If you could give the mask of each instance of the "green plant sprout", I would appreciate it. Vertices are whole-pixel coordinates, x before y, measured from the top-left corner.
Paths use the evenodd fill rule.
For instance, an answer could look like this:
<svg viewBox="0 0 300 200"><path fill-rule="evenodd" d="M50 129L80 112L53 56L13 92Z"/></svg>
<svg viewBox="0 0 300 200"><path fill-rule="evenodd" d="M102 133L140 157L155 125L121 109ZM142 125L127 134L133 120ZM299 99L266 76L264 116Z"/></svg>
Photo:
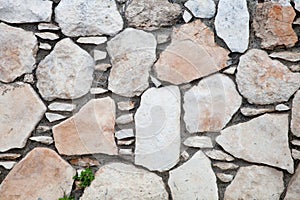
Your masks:
<svg viewBox="0 0 300 200"><path fill-rule="evenodd" d="M74 198L73 197L69 197L65 194L64 193L64 197L57 199L60 200L74 200Z"/></svg>
<svg viewBox="0 0 300 200"><path fill-rule="evenodd" d="M76 175L72 178L76 181L80 181L79 187L84 188L90 186L91 183L95 178L94 174L90 168L88 168L86 169L80 173L80 176Z"/></svg>

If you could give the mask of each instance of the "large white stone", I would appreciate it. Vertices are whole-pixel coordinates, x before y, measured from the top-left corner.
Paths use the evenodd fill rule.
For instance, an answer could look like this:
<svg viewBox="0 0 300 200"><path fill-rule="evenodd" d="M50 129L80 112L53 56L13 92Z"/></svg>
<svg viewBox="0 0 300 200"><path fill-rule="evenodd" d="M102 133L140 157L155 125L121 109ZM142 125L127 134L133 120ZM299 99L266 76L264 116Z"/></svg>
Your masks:
<svg viewBox="0 0 300 200"><path fill-rule="evenodd" d="M189 0L183 5L188 8L196 18L212 18L215 14L216 10L216 6L214 1L212 0Z"/></svg>
<svg viewBox="0 0 300 200"><path fill-rule="evenodd" d="M141 103L135 115L136 137L135 160L135 164L143 166L151 170L164 171L171 168L179 161L180 149L180 102L181 102L179 89L175 86L167 86L169 87L155 88L151 88L144 92L141 98Z"/></svg>
<svg viewBox="0 0 300 200"><path fill-rule="evenodd" d="M300 137L300 89L295 95L293 101L292 106L292 110L291 127L291 131L295 136Z"/></svg>

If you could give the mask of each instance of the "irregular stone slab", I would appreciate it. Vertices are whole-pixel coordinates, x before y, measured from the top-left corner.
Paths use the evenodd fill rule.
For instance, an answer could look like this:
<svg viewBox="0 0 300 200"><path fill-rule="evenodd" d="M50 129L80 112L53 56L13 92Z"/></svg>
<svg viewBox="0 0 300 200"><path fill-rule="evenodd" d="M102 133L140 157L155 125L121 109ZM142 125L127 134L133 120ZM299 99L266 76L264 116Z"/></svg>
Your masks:
<svg viewBox="0 0 300 200"><path fill-rule="evenodd" d="M174 84L178 84L187 83L191 81L208 75L218 71L226 67L226 63L229 58L228 56L229 52L217 45L214 41L214 33L203 23L199 19L191 23L185 24L173 30L172 39L171 43L160 55L159 60L154 64L154 69L157 74L157 78L164 81L167 81Z"/></svg>
<svg viewBox="0 0 300 200"><path fill-rule="evenodd" d="M184 119L186 126L187 130L191 133L208 131L217 132L224 128L231 119L234 114L239 108L242 102L242 98L237 91L234 82L230 78L225 75L221 74L216 74L203 79L197 85L193 87L184 94L184 102L183 107L185 112L184 115Z"/></svg>
<svg viewBox="0 0 300 200"><path fill-rule="evenodd" d="M30 137L29 139L33 141L40 142L40 143L49 145L53 143L54 142L52 137L48 136L36 136L34 137Z"/></svg>
<svg viewBox="0 0 300 200"><path fill-rule="evenodd" d="M192 136L188 138L183 142L184 145L189 147L204 148L213 148L213 145L210 137L206 136Z"/></svg>
<svg viewBox="0 0 300 200"><path fill-rule="evenodd" d="M120 163L112 163L104 166L99 169L95 174L95 178L89 187L85 189L84 193L80 199L81 200L108 199L121 199L140 200L153 199L168 200L168 194L165 189L164 184L161 178L155 174L142 169L139 169L131 165Z"/></svg>
<svg viewBox="0 0 300 200"><path fill-rule="evenodd" d="M0 159L3 160L14 160L22 156L20 155L22 154L10 153L6 153L4 154L0 154Z"/></svg>
<svg viewBox="0 0 300 200"><path fill-rule="evenodd" d="M298 200L300 197L300 189L299 191L300 185L300 164L298 164L297 170L296 170L294 175L292 177L288 185L285 198L283 199L286 200Z"/></svg>
<svg viewBox="0 0 300 200"><path fill-rule="evenodd" d="M23 82L28 83L34 84L35 83L33 74L25 74L23 80Z"/></svg>
<svg viewBox="0 0 300 200"><path fill-rule="evenodd" d="M107 56L107 52L106 51L94 50L93 52L94 60L97 61L104 60Z"/></svg>
<svg viewBox="0 0 300 200"><path fill-rule="evenodd" d="M161 27L168 26L174 24L177 20L181 13L181 9L179 5L175 3L171 3L166 0L158 0L154 1L144 0L132 0L127 7L125 14L129 26L143 29L148 30L153 30L158 29Z"/></svg>
<svg viewBox="0 0 300 200"><path fill-rule="evenodd" d="M221 181L225 183L231 182L233 180L234 176L230 174L220 173L216 173L217 178Z"/></svg>
<svg viewBox="0 0 300 200"><path fill-rule="evenodd" d="M300 140L292 140L291 142L293 145L300 146Z"/></svg>
<svg viewBox="0 0 300 200"><path fill-rule="evenodd" d="M26 31L20 28L16 28L5 24L0 22L0 73L0 81L8 83L14 81L18 77L26 73L31 73L35 67L35 57L38 49L37 42L36 38L32 32ZM1 10L2 4L8 1L0 0L0 19L1 17Z"/></svg>
<svg viewBox="0 0 300 200"><path fill-rule="evenodd" d="M118 130L115 134L115 137L118 139L124 139L132 137L134 137L134 134L133 129L123 129L119 131Z"/></svg>
<svg viewBox="0 0 300 200"><path fill-rule="evenodd" d="M232 75L235 74L237 67L238 66L234 66L230 67L224 70L223 73Z"/></svg>
<svg viewBox="0 0 300 200"><path fill-rule="evenodd" d="M291 131L295 136L300 137L300 91L298 91L295 95L292 104L292 109L291 126Z"/></svg>
<svg viewBox="0 0 300 200"><path fill-rule="evenodd" d="M8 170L12 169L17 162L13 161L3 161L1 162L0 160L0 166L1 166ZM0 190L1 192L1 187Z"/></svg>
<svg viewBox="0 0 300 200"><path fill-rule="evenodd" d="M52 30L57 31L55 30L60 30L60 27L52 23L39 23L38 26L38 30Z"/></svg>
<svg viewBox="0 0 300 200"><path fill-rule="evenodd" d="M269 55L272 58L277 58L285 60L292 62L296 62L300 61L300 52L292 52L288 51L285 51L281 52L274 52Z"/></svg>
<svg viewBox="0 0 300 200"><path fill-rule="evenodd" d="M150 33L154 34L155 38L156 38L157 44L162 44L167 42L171 40L171 36L172 30L174 28L160 28L160 29L153 31Z"/></svg>
<svg viewBox="0 0 300 200"><path fill-rule="evenodd" d="M241 123L227 128L221 131L221 135L216 138L217 143L221 145L223 149L231 154L236 157L252 162L257 163L261 163L285 169L290 173L294 173L294 166L293 161L289 147L288 138L288 114L265 114L247 122Z"/></svg>
<svg viewBox="0 0 300 200"><path fill-rule="evenodd" d="M33 89L29 84L17 82L12 84L0 84L0 139L0 153L14 148L23 148L25 145L27 140L31 133L34 129L37 124L42 118L46 110L46 107Z"/></svg>
<svg viewBox="0 0 300 200"><path fill-rule="evenodd" d="M96 166L100 166L100 163L96 160L85 157L83 158L81 158L71 159L70 162L73 166L74 165L82 167L89 167Z"/></svg>
<svg viewBox="0 0 300 200"><path fill-rule="evenodd" d="M269 2L259 3L256 8L256 13L253 21L253 25L255 33L257 37L262 39L261 47L267 49L273 49L278 46L293 47L298 40L297 36L292 27L292 24L296 14L292 6L288 3L284 5L279 3Z"/></svg>
<svg viewBox="0 0 300 200"><path fill-rule="evenodd" d="M290 110L289 106L288 106L284 104L279 104L275 106L275 110L278 111L286 111Z"/></svg>
<svg viewBox="0 0 300 200"><path fill-rule="evenodd" d="M47 50L51 50L52 48L52 46L50 44L46 43L40 43L39 46L40 49Z"/></svg>
<svg viewBox="0 0 300 200"><path fill-rule="evenodd" d="M51 20L52 12L52 1L46 0L31 0L27 2L25 2L22 0L16 0L10 1L4 0L0 0L0 20L3 21L10 23L23 23L44 22L48 22ZM26 41L25 38L24 41Z"/></svg>
<svg viewBox="0 0 300 200"><path fill-rule="evenodd" d="M95 67L95 70L100 71L107 71L107 69L113 67L109 64L103 63L99 64L98 63Z"/></svg>
<svg viewBox="0 0 300 200"><path fill-rule="evenodd" d="M77 40L78 43L87 44L93 44L97 45L105 43L107 41L107 37L101 36L103 37L81 37L78 39Z"/></svg>
<svg viewBox="0 0 300 200"><path fill-rule="evenodd" d="M47 119L49 122L53 122L61 120L66 118L68 117L60 114L47 112L46 114L45 112L45 115Z"/></svg>
<svg viewBox="0 0 300 200"><path fill-rule="evenodd" d="M128 97L132 97L136 95L140 95L149 85L148 78L149 80L149 72L151 67L156 59L156 42L155 38L151 33L147 33L143 31L130 28L127 28L121 33L112 39L107 43L107 50L111 58L111 62L113 66L110 73L109 80L108 89L117 94Z"/></svg>
<svg viewBox="0 0 300 200"><path fill-rule="evenodd" d="M267 53L264 51L256 49L250 49L247 53L240 57L240 61L238 67L236 77L238 88L240 92L250 103L259 104L274 104L272 103L287 101L297 90L300 86L300 73L293 73L284 65L280 62L269 58Z"/></svg>
<svg viewBox="0 0 300 200"><path fill-rule="evenodd" d="M182 165L175 169L170 171L170 176L168 182L168 184L171 190L172 196L174 200L180 200L185 199L194 200L201 199L218 200L218 190L216 181L216 177L211 167L211 163L209 159L204 155L202 151L198 151L192 158ZM199 170L199 166L201 166L201 170Z"/></svg>
<svg viewBox="0 0 300 200"><path fill-rule="evenodd" d="M121 125L130 123L134 121L133 114L134 113L129 113L131 114L127 114L119 116L116 120L116 124L120 124L118 125L122 124Z"/></svg>
<svg viewBox="0 0 300 200"><path fill-rule="evenodd" d="M46 148L35 148L30 152L17 164L15 166L6 177L0 186L0 200L12 200L45 199L43 200L52 199L57 199L63 197L64 193L68 195L71 191L73 183L73 178L72 178L75 174L75 170L54 151L50 149Z"/></svg>
<svg viewBox="0 0 300 200"><path fill-rule="evenodd" d="M205 156L207 156L212 159L214 160L227 161L233 161L234 159L235 158L226 153L220 150L216 150L214 149L212 150L203 152L207 155Z"/></svg>
<svg viewBox="0 0 300 200"><path fill-rule="evenodd" d="M295 149L292 149L292 157L296 160L300 160L300 151Z"/></svg>
<svg viewBox="0 0 300 200"><path fill-rule="evenodd" d="M122 155L133 156L133 149L129 149L125 148L127 149L119 148L119 154Z"/></svg>
<svg viewBox="0 0 300 200"><path fill-rule="evenodd" d="M35 33L36 36L42 39L47 40L55 40L59 39L59 36L57 34L49 32L42 32L38 33Z"/></svg>
<svg viewBox="0 0 300 200"><path fill-rule="evenodd" d="M159 88L158 87L162 85L162 83L153 76L150 75L150 78L152 82L155 86L155 87Z"/></svg>
<svg viewBox="0 0 300 200"><path fill-rule="evenodd" d="M184 5L185 7L189 9L196 18L212 18L215 14L216 10L216 6L214 1L212 0L188 0Z"/></svg>
<svg viewBox="0 0 300 200"><path fill-rule="evenodd" d="M282 172L272 168L263 166L258 166L252 165L254 166L241 167L238 171L233 181L226 189L224 197L224 200L239 199L262 199L275 200L279 200L280 196L284 189L283 176Z"/></svg>
<svg viewBox="0 0 300 200"><path fill-rule="evenodd" d="M56 111L70 111L70 112L74 110L76 107L76 105L74 104L59 102L55 102L51 103L48 107L49 110Z"/></svg>
<svg viewBox="0 0 300 200"><path fill-rule="evenodd" d="M144 92L141 98L141 103L135 115L136 140L135 155L135 164L143 166L151 170L164 171L170 169L179 161L180 149L180 101L181 103L179 88L176 86L167 86L169 87L155 88L151 88Z"/></svg>
<svg viewBox="0 0 300 200"><path fill-rule="evenodd" d="M186 10L185 10L182 16L182 17L185 22L186 23L187 23L194 17Z"/></svg>
<svg viewBox="0 0 300 200"><path fill-rule="evenodd" d="M213 166L217 167L222 170L230 170L239 168L239 166L233 163L221 162L215 162L217 163L213 163Z"/></svg>
<svg viewBox="0 0 300 200"><path fill-rule="evenodd" d="M298 64L289 66L289 69L293 72L300 72L300 65L296 65Z"/></svg>
<svg viewBox="0 0 300 200"><path fill-rule="evenodd" d="M109 97L98 99L92 99L79 110L79 112L72 117L53 127L53 134L55 142L55 145L59 153L65 155L78 155L98 153L102 153L112 155L117 155L117 148L115 142L114 136L115 114L115 104L113 100Z"/></svg>
<svg viewBox="0 0 300 200"><path fill-rule="evenodd" d="M118 140L117 143L119 145L124 145L128 146L133 144L135 141L134 139L130 139L128 140Z"/></svg>
<svg viewBox="0 0 300 200"><path fill-rule="evenodd" d="M274 110L274 108L272 107L261 108L253 107L242 107L240 110L243 115L246 116L254 116L270 112L273 112Z"/></svg>
<svg viewBox="0 0 300 200"><path fill-rule="evenodd" d="M55 46L53 51L41 61L37 68L36 75L38 80L37 85L40 93L44 99L50 101L56 98L69 99L73 99L78 98L88 93L90 88L92 84L94 67L94 61L92 57L84 50L72 42L72 39L67 38L58 42Z"/></svg>
<svg viewBox="0 0 300 200"><path fill-rule="evenodd" d="M55 10L55 20L60 25L61 29L64 34L70 37L85 36L92 36L105 34L106 35L114 35L123 29L123 21L121 16L117 9L116 4L114 0L91 0L87 1L83 0L61 0Z"/></svg>
<svg viewBox="0 0 300 200"><path fill-rule="evenodd" d="M232 52L238 52L242 53L247 50L249 41L249 19L250 19L246 0L230 0L232 1L224 0L220 0L218 4L218 11L215 20L215 26L217 35L224 40L227 45Z"/></svg>
<svg viewBox="0 0 300 200"><path fill-rule="evenodd" d="M129 110L133 109L135 106L135 102L131 101L121 101L123 102L119 102L117 103L118 109L122 111Z"/></svg>
<svg viewBox="0 0 300 200"><path fill-rule="evenodd" d="M43 133L51 130L52 128L50 126L46 126L40 125L36 128L36 133L39 133L37 134L42 133Z"/></svg>
<svg viewBox="0 0 300 200"><path fill-rule="evenodd" d="M90 93L95 95L96 94L102 94L108 92L108 90L103 88L91 88L90 91Z"/></svg>

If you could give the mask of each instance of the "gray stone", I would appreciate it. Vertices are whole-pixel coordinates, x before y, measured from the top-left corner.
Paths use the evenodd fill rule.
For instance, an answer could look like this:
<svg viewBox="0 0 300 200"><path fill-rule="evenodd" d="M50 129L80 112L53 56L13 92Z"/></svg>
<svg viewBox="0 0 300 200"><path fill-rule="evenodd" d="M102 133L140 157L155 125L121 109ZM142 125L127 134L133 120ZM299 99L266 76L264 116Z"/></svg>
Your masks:
<svg viewBox="0 0 300 200"><path fill-rule="evenodd" d="M192 136L188 138L182 143L185 145L185 146L199 148L213 148L213 145L210 137L206 136Z"/></svg>
<svg viewBox="0 0 300 200"><path fill-rule="evenodd" d="M52 103L48 106L48 108L49 110L54 111L69 111L69 112L73 111L76 107L76 105L74 104L68 103L58 102L54 102Z"/></svg>
<svg viewBox="0 0 300 200"><path fill-rule="evenodd" d="M290 110L289 106L288 106L284 104L278 104L277 106L276 104L275 110L278 111L286 111Z"/></svg>
<svg viewBox="0 0 300 200"><path fill-rule="evenodd" d="M106 51L94 50L93 52L94 60L97 61L104 60L107 56L107 52Z"/></svg>
<svg viewBox="0 0 300 200"><path fill-rule="evenodd" d="M189 20L190 22L193 17L190 13L191 12L189 12L186 10L185 10L182 16L182 17L186 24L187 22L188 24Z"/></svg>
<svg viewBox="0 0 300 200"><path fill-rule="evenodd" d="M123 129L119 131L118 130L115 134L115 137L120 140L120 139L124 139L132 137L134 137L134 134L133 129Z"/></svg>
<svg viewBox="0 0 300 200"><path fill-rule="evenodd" d="M17 162L13 161L0 161L0 166L1 166L8 170L12 169ZM1 192L1 187L0 190Z"/></svg>
<svg viewBox="0 0 300 200"><path fill-rule="evenodd" d="M216 6L214 1L212 0L189 0L183 5L191 11L194 16L194 17L199 18L212 18L215 14L216 10Z"/></svg>
<svg viewBox="0 0 300 200"><path fill-rule="evenodd" d="M232 75L235 74L237 67L238 66L234 66L230 67L224 70L223 73Z"/></svg>
<svg viewBox="0 0 300 200"><path fill-rule="evenodd" d="M48 136L36 136L34 137L30 137L29 139L33 141L40 142L40 143L49 145L53 143L54 142L52 137Z"/></svg>
<svg viewBox="0 0 300 200"><path fill-rule="evenodd" d="M3 160L14 160L22 156L20 155L22 154L10 153L3 153L5 154L0 154L0 159Z"/></svg>
<svg viewBox="0 0 300 200"><path fill-rule="evenodd" d="M39 23L38 26L38 30L54 30L52 31L60 30L60 27L54 24L50 23Z"/></svg>
<svg viewBox="0 0 300 200"><path fill-rule="evenodd" d="M98 94L102 94L108 92L108 90L103 88L91 88L90 91L90 93L94 95Z"/></svg>
<svg viewBox="0 0 300 200"><path fill-rule="evenodd" d="M79 40L78 38L76 42L83 44L93 44L97 45L105 43L107 41L107 37L102 36L100 37L80 37Z"/></svg>
<svg viewBox="0 0 300 200"><path fill-rule="evenodd" d="M47 50L51 50L52 48L50 44L46 43L40 43L39 46L40 49Z"/></svg>
<svg viewBox="0 0 300 200"><path fill-rule="evenodd" d="M110 64L105 63L102 63L95 65L95 70L100 71L108 71L106 70L112 67Z"/></svg>
<svg viewBox="0 0 300 200"><path fill-rule="evenodd" d="M291 143L296 146L300 146L300 140L292 140Z"/></svg>
<svg viewBox="0 0 300 200"><path fill-rule="evenodd" d="M119 152L119 155L123 155L132 156L133 154L133 150L131 149L126 149L128 148L124 149L126 148L122 149L124 148L120 148L118 152Z"/></svg>
<svg viewBox="0 0 300 200"><path fill-rule="evenodd" d="M234 159L235 158L226 153L220 150L216 150L214 149L212 150L203 152L207 155L205 156L207 156L212 159L214 160L227 161L233 161Z"/></svg>
<svg viewBox="0 0 300 200"><path fill-rule="evenodd" d="M246 116L254 116L270 112L273 112L274 111L274 107L266 107L262 108L252 107L242 107L240 110L243 115Z"/></svg>
<svg viewBox="0 0 300 200"><path fill-rule="evenodd" d="M300 169L300 165L299 163L297 169L289 182L284 200L296 200L300 199Z"/></svg>
<svg viewBox="0 0 300 200"><path fill-rule="evenodd" d="M291 126L291 131L295 136L300 137L300 89L295 95L292 104L292 109Z"/></svg>
<svg viewBox="0 0 300 200"><path fill-rule="evenodd" d="M132 101L121 101L123 102L119 102L117 103L118 109L122 111L129 110L133 109L135 107L135 103Z"/></svg>
<svg viewBox="0 0 300 200"><path fill-rule="evenodd" d="M216 173L217 178L221 181L225 183L231 182L233 180L234 176L230 174L220 173Z"/></svg>
<svg viewBox="0 0 300 200"><path fill-rule="evenodd" d="M217 163L213 163L213 166L217 167L222 170L231 170L239 168L239 166L233 163L223 162L215 162Z"/></svg>
<svg viewBox="0 0 300 200"><path fill-rule="evenodd" d="M296 62L300 61L300 52L282 51L284 52L274 52L269 55L272 58L277 58L285 60L292 62Z"/></svg>
<svg viewBox="0 0 300 200"><path fill-rule="evenodd" d="M130 114L126 114L119 116L116 120L116 124L123 125L121 124L126 124L130 123L134 121L133 116L133 115L131 112Z"/></svg>
<svg viewBox="0 0 300 200"><path fill-rule="evenodd" d="M34 84L35 82L33 74L25 74L23 80L23 82L28 83Z"/></svg>
<svg viewBox="0 0 300 200"><path fill-rule="evenodd" d="M38 32L40 33L35 33L36 36L42 39L47 40L55 40L59 39L59 36L57 34L49 32Z"/></svg>
<svg viewBox="0 0 300 200"><path fill-rule="evenodd" d="M292 157L296 160L300 160L300 151L295 149L292 149Z"/></svg>
<svg viewBox="0 0 300 200"><path fill-rule="evenodd" d="M66 116L60 114L48 112L46 113L45 114L45 115L47 119L49 122L53 122L61 120L66 118Z"/></svg>

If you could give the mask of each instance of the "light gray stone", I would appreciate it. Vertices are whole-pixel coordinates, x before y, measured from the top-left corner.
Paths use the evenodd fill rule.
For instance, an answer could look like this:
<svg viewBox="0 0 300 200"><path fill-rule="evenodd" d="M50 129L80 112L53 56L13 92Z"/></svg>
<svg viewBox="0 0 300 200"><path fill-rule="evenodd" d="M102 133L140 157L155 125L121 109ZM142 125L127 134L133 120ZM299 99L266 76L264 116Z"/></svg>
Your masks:
<svg viewBox="0 0 300 200"><path fill-rule="evenodd" d="M95 95L96 94L102 94L108 92L108 90L103 88L91 88L90 91L90 93Z"/></svg>
<svg viewBox="0 0 300 200"><path fill-rule="evenodd" d="M131 101L121 101L123 102L119 102L117 103L118 109L122 111L129 110L133 109L135 106L135 102Z"/></svg>
<svg viewBox="0 0 300 200"><path fill-rule="evenodd" d="M232 75L235 74L237 67L238 66L234 66L230 67L224 70L223 73Z"/></svg>
<svg viewBox="0 0 300 200"><path fill-rule="evenodd" d="M233 180L234 176L231 174L220 173L216 173L217 178L221 181L225 183L231 182Z"/></svg>
<svg viewBox="0 0 300 200"><path fill-rule="evenodd" d="M36 36L42 39L47 40L55 40L59 39L59 36L57 34L49 32L38 32L40 33L35 33Z"/></svg>
<svg viewBox="0 0 300 200"><path fill-rule="evenodd" d="M300 0L291 0L293 1L295 5L295 9L300 12Z"/></svg>
<svg viewBox="0 0 300 200"><path fill-rule="evenodd" d="M22 154L12 153L3 153L5 154L0 154L0 159L3 160L14 160L22 156L20 155Z"/></svg>
<svg viewBox="0 0 300 200"><path fill-rule="evenodd" d="M123 129L119 131L118 130L115 134L115 137L120 140L120 139L124 139L132 137L134 137L134 134L133 129Z"/></svg>
<svg viewBox="0 0 300 200"><path fill-rule="evenodd" d="M233 163L223 162L215 162L217 163L213 163L213 166L217 167L222 170L231 170L239 168L239 166Z"/></svg>
<svg viewBox="0 0 300 200"><path fill-rule="evenodd" d="M284 51L280 52L274 52L269 55L269 57L273 58L277 58L285 60L292 62L296 62L300 61L300 52L299 52Z"/></svg>
<svg viewBox="0 0 300 200"><path fill-rule="evenodd" d="M93 44L97 45L105 43L107 41L107 37L102 36L100 37L81 37L78 39L77 40L78 43L85 44Z"/></svg>
<svg viewBox="0 0 300 200"><path fill-rule="evenodd" d="M123 146L121 145L129 146L127 145L131 145L136 141L134 139L130 139L128 140L119 140L118 139L117 144Z"/></svg>
<svg viewBox="0 0 300 200"><path fill-rule="evenodd" d="M107 52L98 50L94 50L93 52L94 60L97 61L104 60L107 56Z"/></svg>
<svg viewBox="0 0 300 200"><path fill-rule="evenodd" d="M34 84L35 80L34 82L34 78L33 74L25 74L24 77L23 82L28 83Z"/></svg>
<svg viewBox="0 0 300 200"><path fill-rule="evenodd" d="M160 81L153 76L150 76L150 78L152 82L155 86L155 87L159 88L158 87L162 85Z"/></svg>
<svg viewBox="0 0 300 200"><path fill-rule="evenodd" d="M51 126L49 126L39 125L36 129L36 131L39 135L39 133L43 133L47 131L50 131L52 129Z"/></svg>
<svg viewBox="0 0 300 200"><path fill-rule="evenodd" d="M51 103L48 107L49 110L54 111L67 111L71 112L71 111L75 110L76 106L75 104L60 102L55 102Z"/></svg>
<svg viewBox="0 0 300 200"><path fill-rule="evenodd" d="M54 30L55 31L60 30L60 27L52 23L39 23L38 26L38 30Z"/></svg>
<svg viewBox="0 0 300 200"><path fill-rule="evenodd" d="M300 160L300 151L295 149L292 149L292 157L296 160Z"/></svg>
<svg viewBox="0 0 300 200"><path fill-rule="evenodd" d="M47 119L49 122L53 122L61 120L66 118L68 116L65 116L60 114L48 112L46 113L45 114L45 115Z"/></svg>
<svg viewBox="0 0 300 200"><path fill-rule="evenodd" d="M0 166L4 167L4 168L9 170L12 169L17 162L13 161L0 161Z"/></svg>
<svg viewBox="0 0 300 200"><path fill-rule="evenodd" d="M52 137L48 136L36 136L34 137L30 137L29 139L33 141L40 142L40 143L49 145L53 143L54 142Z"/></svg>
<svg viewBox="0 0 300 200"><path fill-rule="evenodd" d="M293 72L300 72L300 65L298 64L293 65L289 66L289 69Z"/></svg>
<svg viewBox="0 0 300 200"><path fill-rule="evenodd" d="M300 137L300 89L295 95L292 104L292 109L291 126L291 131L295 136Z"/></svg>
<svg viewBox="0 0 300 200"><path fill-rule="evenodd" d="M95 70L100 71L108 71L106 70L112 67L110 64L104 63L99 63L101 64L96 64L95 66Z"/></svg>
<svg viewBox="0 0 300 200"><path fill-rule="evenodd" d="M167 42L171 40L171 36L172 30L174 28L161 28L157 30L151 32L155 37L157 41L157 44L162 44Z"/></svg>
<svg viewBox="0 0 300 200"><path fill-rule="evenodd" d="M193 17L190 13L191 12L189 12L186 10L185 10L182 16L182 17L186 24L187 22L188 24L189 20L190 22Z"/></svg>
<svg viewBox="0 0 300 200"><path fill-rule="evenodd" d="M119 155L127 155L132 156L133 155L133 151L134 150L130 149L125 148L127 149L120 148L119 151Z"/></svg>
<svg viewBox="0 0 300 200"><path fill-rule="evenodd" d="M120 116L116 119L116 123L119 124L126 124L130 123L134 121L133 116L133 114L131 113L129 114L125 114Z"/></svg>
<svg viewBox="0 0 300 200"><path fill-rule="evenodd" d="M227 161L233 161L234 159L235 158L226 153L220 150L216 150L214 149L212 150L206 151L203 153L207 154L205 155L214 160Z"/></svg>
<svg viewBox="0 0 300 200"><path fill-rule="evenodd" d="M213 148L213 145L210 137L206 136L192 136L188 138L182 143L185 145L185 146L199 148Z"/></svg>
<svg viewBox="0 0 300 200"><path fill-rule="evenodd" d="M299 191L300 185L300 165L299 163L296 171L295 174L294 174L289 182L286 193L284 200L298 200L300 197L300 189Z"/></svg>
<svg viewBox="0 0 300 200"><path fill-rule="evenodd" d="M240 109L242 114L245 116L254 116L270 112L273 112L275 109L272 107L256 108L258 107L243 107Z"/></svg>
<svg viewBox="0 0 300 200"><path fill-rule="evenodd" d="M296 146L300 146L300 140L292 140L291 143Z"/></svg>
<svg viewBox="0 0 300 200"><path fill-rule="evenodd" d="M278 111L286 111L290 110L289 106L288 106L284 104L279 104L275 106L275 110Z"/></svg>
<svg viewBox="0 0 300 200"><path fill-rule="evenodd" d="M52 48L50 44L46 43L40 43L39 46L40 49L47 50L51 50Z"/></svg>
<svg viewBox="0 0 300 200"><path fill-rule="evenodd" d="M199 18L212 18L215 14L216 10L216 6L214 1L212 0L188 0L184 5L185 7L189 9L194 16L194 17Z"/></svg>

